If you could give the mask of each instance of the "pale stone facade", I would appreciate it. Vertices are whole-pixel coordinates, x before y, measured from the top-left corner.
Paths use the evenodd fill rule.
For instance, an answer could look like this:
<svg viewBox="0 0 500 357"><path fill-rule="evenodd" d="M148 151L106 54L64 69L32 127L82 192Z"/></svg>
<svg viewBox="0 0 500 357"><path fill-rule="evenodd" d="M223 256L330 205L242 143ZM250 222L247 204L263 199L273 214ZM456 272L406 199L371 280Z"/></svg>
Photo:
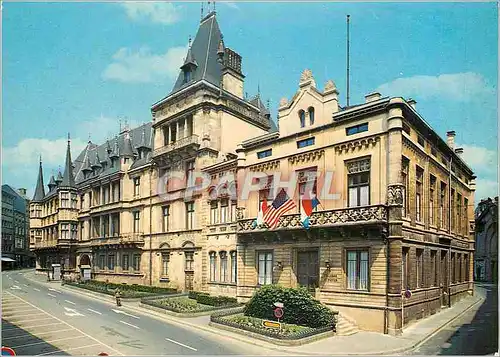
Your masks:
<svg viewBox="0 0 500 357"><path fill-rule="evenodd" d="M39 271L48 268L47 257L68 255L67 272L78 274L82 266L91 266L94 279L113 282L175 287L180 290L199 290L246 300L263 284L275 283L291 287L306 286L318 299L349 317L362 329L398 334L404 324L432 313L472 290L474 177L453 146L451 133L447 144L427 125L415 110L413 101L400 98L383 98L377 93L367 94L365 103L344 108L339 105L337 86L329 80L320 91L310 70L304 70L293 99L282 98L278 110L278 130L274 129L269 112L258 96L250 100L244 98L241 57L224 44L213 12L204 18L172 92L152 106L152 122L132 130L125 128L115 140L99 146L90 143L75 161L75 184L69 188L60 183L47 195L37 188L38 195L31 205L32 246L37 254ZM233 183L240 194L248 174L281 174L281 182L302 171L333 173L333 184L326 191L340 195L335 199L323 199L317 186L320 204L310 218L311 229L304 229L300 220L300 199L294 195L296 209L281 217L276 230L254 223L259 212L261 192L250 192L249 198L220 194L220 179L229 174L237 178ZM163 181L166 173L202 172L211 176L212 186L189 195L195 183ZM61 240L61 229L67 224L77 224L77 236L70 235L70 240ZM63 209L60 202L66 192L76 196L75 204ZM410 299L401 298L406 289L414 292ZM301 175L297 186L309 183ZM39 185L43 186L43 175L40 169Z"/></svg>

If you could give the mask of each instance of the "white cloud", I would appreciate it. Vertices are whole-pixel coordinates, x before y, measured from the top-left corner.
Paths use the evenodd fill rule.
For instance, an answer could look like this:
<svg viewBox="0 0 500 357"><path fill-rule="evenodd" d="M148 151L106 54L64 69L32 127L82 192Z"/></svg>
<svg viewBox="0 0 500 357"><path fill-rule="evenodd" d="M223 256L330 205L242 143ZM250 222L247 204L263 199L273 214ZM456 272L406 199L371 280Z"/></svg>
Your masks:
<svg viewBox="0 0 500 357"><path fill-rule="evenodd" d="M479 177L476 180L476 184L475 201L474 206L477 206L481 199L498 196L499 189L499 185L498 180L483 179Z"/></svg>
<svg viewBox="0 0 500 357"><path fill-rule="evenodd" d="M220 3L225 5L231 8L235 9L239 9L239 6L234 2L226 1L228 2L224 1L223 1L221 2Z"/></svg>
<svg viewBox="0 0 500 357"><path fill-rule="evenodd" d="M106 140L112 138L118 134L120 129L120 119L102 116L101 116L88 120L78 122L75 132L80 138L88 140L89 135L91 140L91 141L98 144L102 143ZM131 128L137 127L142 123L138 121L126 119L126 124ZM125 126L125 120L121 118L121 125Z"/></svg>
<svg viewBox="0 0 500 357"><path fill-rule="evenodd" d="M465 162L476 172L497 172L498 168L498 151L490 150L484 147L472 145L457 145L457 147L462 147L464 150L462 157Z"/></svg>
<svg viewBox="0 0 500 357"><path fill-rule="evenodd" d="M148 47L142 47L139 51L135 52L128 48L122 48L113 55L113 63L109 64L102 74L102 78L129 83L144 83L160 81L166 78L173 78L177 75L187 53L187 47L173 47L169 49L163 54L153 54Z"/></svg>
<svg viewBox="0 0 500 357"><path fill-rule="evenodd" d="M153 23L168 24L176 23L180 18L179 7L167 2L125 2L120 4L125 10L128 17L134 21L148 21Z"/></svg>
<svg viewBox="0 0 500 357"><path fill-rule="evenodd" d="M384 95L391 95L407 97L412 97L416 99L425 99L434 97L438 97L444 99L460 101L469 101L475 99L477 95L490 94L494 94L493 90L486 82L483 76L477 73L471 72L466 73L444 74L437 76L429 76L421 75L404 78L399 78L391 82L380 85L376 90Z"/></svg>

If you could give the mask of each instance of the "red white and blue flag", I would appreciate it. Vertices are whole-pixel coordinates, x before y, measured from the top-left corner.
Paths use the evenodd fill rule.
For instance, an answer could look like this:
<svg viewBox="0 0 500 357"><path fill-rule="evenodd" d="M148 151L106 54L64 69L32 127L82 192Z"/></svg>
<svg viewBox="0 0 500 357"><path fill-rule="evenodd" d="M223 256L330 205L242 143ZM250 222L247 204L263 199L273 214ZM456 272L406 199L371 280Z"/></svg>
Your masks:
<svg viewBox="0 0 500 357"><path fill-rule="evenodd" d="M296 207L294 201L289 198L284 189L282 189L276 197L270 206L268 206L263 216L264 222L268 225L270 229L275 229L278 225L280 217Z"/></svg>
<svg viewBox="0 0 500 357"><path fill-rule="evenodd" d="M310 217L315 208L320 204L319 200L315 197L312 198L304 197L301 200L301 221L303 225L306 229L309 229L310 225Z"/></svg>
<svg viewBox="0 0 500 357"><path fill-rule="evenodd" d="M253 223L253 227L260 226L264 224L264 215L268 208L269 207L266 199L264 199L260 204L259 206L259 210L257 218Z"/></svg>

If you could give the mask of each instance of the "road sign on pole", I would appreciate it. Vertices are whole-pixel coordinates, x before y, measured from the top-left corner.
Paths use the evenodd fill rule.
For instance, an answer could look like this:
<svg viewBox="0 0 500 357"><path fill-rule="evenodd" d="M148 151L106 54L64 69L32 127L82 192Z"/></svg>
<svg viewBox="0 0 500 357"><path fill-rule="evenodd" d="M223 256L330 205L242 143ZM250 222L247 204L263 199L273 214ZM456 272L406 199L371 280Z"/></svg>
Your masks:
<svg viewBox="0 0 500 357"><path fill-rule="evenodd" d="M3 346L2 345L1 351L1 355L4 356L16 356L16 355L15 351L11 348Z"/></svg>
<svg viewBox="0 0 500 357"><path fill-rule="evenodd" d="M274 316L278 319L282 318L284 313L282 308L278 307L274 309Z"/></svg>

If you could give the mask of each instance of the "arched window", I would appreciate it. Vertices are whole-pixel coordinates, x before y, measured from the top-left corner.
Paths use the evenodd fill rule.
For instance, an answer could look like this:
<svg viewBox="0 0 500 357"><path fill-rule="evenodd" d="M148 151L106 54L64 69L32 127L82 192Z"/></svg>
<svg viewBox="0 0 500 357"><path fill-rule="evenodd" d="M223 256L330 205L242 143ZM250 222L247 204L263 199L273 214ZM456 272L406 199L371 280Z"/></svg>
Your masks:
<svg viewBox="0 0 500 357"><path fill-rule="evenodd" d="M210 266L209 281L213 282L214 280L215 282L216 270L216 253L212 251L212 252L209 253L210 261Z"/></svg>
<svg viewBox="0 0 500 357"><path fill-rule="evenodd" d="M300 122L300 126L301 128L305 127L305 114L304 110L300 110L299 113Z"/></svg>
<svg viewBox="0 0 500 357"><path fill-rule="evenodd" d="M310 123L310 125L313 125L314 123L314 116L315 112L313 107L309 107L308 110L309 117Z"/></svg>

